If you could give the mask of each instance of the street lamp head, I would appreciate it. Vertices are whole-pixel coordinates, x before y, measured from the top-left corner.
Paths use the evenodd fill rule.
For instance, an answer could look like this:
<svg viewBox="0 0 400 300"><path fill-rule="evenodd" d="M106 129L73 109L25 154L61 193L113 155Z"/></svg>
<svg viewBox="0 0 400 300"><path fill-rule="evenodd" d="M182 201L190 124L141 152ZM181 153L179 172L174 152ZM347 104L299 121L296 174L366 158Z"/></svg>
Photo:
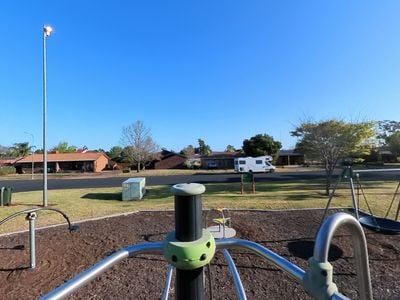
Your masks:
<svg viewBox="0 0 400 300"><path fill-rule="evenodd" d="M44 34L46 37L50 36L53 31L53 28L50 26L46 25L45 27L44 25Z"/></svg>

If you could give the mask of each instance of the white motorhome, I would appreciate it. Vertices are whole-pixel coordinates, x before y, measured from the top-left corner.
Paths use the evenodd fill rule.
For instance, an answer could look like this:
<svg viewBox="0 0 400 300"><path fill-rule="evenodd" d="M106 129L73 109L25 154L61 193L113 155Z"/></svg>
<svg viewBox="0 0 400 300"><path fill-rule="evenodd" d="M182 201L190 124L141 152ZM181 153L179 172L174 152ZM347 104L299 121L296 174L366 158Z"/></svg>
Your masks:
<svg viewBox="0 0 400 300"><path fill-rule="evenodd" d="M275 166L271 165L272 157L270 156L260 156L258 157L248 157L236 158L234 161L234 168L236 172L268 172L273 173L275 170Z"/></svg>

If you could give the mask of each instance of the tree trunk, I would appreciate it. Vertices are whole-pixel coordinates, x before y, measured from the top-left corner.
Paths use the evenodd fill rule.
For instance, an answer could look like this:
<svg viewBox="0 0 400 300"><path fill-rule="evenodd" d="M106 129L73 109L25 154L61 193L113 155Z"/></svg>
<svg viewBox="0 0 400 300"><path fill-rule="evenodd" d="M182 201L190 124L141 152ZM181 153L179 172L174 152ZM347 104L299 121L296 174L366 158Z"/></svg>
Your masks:
<svg viewBox="0 0 400 300"><path fill-rule="evenodd" d="M325 193L328 197L330 195L330 191L332 178L333 170L330 168L328 167L324 170L326 170L326 180Z"/></svg>
<svg viewBox="0 0 400 300"><path fill-rule="evenodd" d="M326 182L325 191L325 195L328 196L330 195L330 181L327 177Z"/></svg>
<svg viewBox="0 0 400 300"><path fill-rule="evenodd" d="M137 163L137 173L141 172L140 171L140 167L141 159L139 155Z"/></svg>

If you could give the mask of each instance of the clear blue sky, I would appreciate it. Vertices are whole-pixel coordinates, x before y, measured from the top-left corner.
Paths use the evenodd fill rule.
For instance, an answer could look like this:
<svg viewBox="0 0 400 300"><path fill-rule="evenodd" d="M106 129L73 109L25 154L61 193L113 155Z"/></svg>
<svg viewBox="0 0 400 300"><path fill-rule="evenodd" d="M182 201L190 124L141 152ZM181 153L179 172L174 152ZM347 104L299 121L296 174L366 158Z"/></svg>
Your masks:
<svg viewBox="0 0 400 300"><path fill-rule="evenodd" d="M197 139L202 138L215 151L220 151L230 144L240 149L243 140L259 133L267 133L283 143L284 148L294 147L296 140L290 137L290 131L303 120L309 118L316 120L331 118L350 120L400 120L400 1L294 1L226 1L222 0L186 1L29 1L0 1L0 96L1 100L0 145L9 146L18 142L31 141L31 137L23 132L33 133L36 147L42 148L42 29L44 24L50 24L56 31L47 41L48 68L48 147L53 147L61 141L80 147L109 149L120 143L122 128L140 120L151 129L154 140L162 147L178 151L190 144L197 145Z"/></svg>

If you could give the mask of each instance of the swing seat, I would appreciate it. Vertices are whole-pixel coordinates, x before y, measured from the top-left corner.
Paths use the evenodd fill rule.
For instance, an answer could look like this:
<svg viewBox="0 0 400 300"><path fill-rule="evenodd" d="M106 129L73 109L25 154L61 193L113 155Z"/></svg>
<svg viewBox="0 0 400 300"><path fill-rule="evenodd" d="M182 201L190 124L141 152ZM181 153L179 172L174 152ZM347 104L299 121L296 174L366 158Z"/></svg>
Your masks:
<svg viewBox="0 0 400 300"><path fill-rule="evenodd" d="M370 216L372 215L366 215L364 216L359 218L359 221L361 225L373 231L385 234L390 234L394 235L400 233L400 222L393 220L385 218Z"/></svg>

